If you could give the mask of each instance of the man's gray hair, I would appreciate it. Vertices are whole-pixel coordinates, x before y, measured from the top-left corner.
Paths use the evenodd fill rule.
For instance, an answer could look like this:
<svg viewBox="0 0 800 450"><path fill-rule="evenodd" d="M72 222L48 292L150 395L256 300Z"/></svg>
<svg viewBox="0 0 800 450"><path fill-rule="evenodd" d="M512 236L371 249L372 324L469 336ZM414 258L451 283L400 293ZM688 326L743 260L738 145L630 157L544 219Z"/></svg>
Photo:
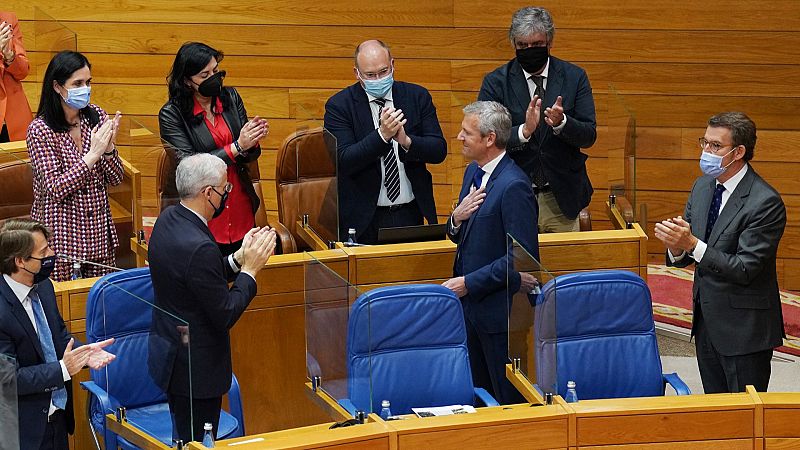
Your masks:
<svg viewBox="0 0 800 450"><path fill-rule="evenodd" d="M548 44L552 43L555 31L554 25L550 13L545 8L529 6L518 10L512 15L512 22L509 31L509 38L513 46L517 39L528 37L535 33L543 33L546 35Z"/></svg>
<svg viewBox="0 0 800 450"><path fill-rule="evenodd" d="M490 101L476 101L466 106L463 110L465 115L474 115L478 117L478 126L482 137L487 136L490 132L494 132L496 136L495 142L496 148L505 149L511 134L511 127L512 125L511 116L507 108L498 102Z"/></svg>
<svg viewBox="0 0 800 450"><path fill-rule="evenodd" d="M226 176L227 167L224 161L218 157L207 153L198 153L182 159L177 168L176 175L176 185L179 196L182 200L192 198L207 186L218 186L222 183Z"/></svg>

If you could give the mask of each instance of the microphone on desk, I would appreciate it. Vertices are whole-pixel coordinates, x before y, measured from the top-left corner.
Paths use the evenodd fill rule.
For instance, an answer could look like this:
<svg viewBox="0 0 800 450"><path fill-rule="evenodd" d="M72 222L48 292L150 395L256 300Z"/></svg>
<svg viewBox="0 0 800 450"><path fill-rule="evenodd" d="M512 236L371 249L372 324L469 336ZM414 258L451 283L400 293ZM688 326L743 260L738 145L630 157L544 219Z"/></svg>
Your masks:
<svg viewBox="0 0 800 450"><path fill-rule="evenodd" d="M77 258L64 254L57 254L58 259L64 259L83 264L86 264L104 268L109 269L113 271L123 271L124 269L98 263L91 261L86 260Z"/></svg>

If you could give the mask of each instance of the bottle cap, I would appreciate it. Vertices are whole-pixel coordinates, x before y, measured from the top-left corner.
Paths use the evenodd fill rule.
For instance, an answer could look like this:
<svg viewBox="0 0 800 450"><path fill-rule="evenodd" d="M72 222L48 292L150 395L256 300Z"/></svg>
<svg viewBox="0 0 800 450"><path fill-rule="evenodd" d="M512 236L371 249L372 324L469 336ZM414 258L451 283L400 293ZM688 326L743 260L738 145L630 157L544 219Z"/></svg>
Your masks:
<svg viewBox="0 0 800 450"><path fill-rule="evenodd" d="M212 430L212 424L210 423L205 423L204 426L204 430L208 431Z"/></svg>
<svg viewBox="0 0 800 450"><path fill-rule="evenodd" d="M348 230L348 234L355 234L356 232L355 228L349 228Z"/></svg>
<svg viewBox="0 0 800 450"><path fill-rule="evenodd" d="M567 388L570 389L574 389L576 386L576 382L571 380L567 382Z"/></svg>
<svg viewBox="0 0 800 450"><path fill-rule="evenodd" d="M82 265L78 262L74 262L73 264L73 268L80 268L81 266Z"/></svg>
<svg viewBox="0 0 800 450"><path fill-rule="evenodd" d="M390 401L388 400L383 400L381 406L382 404L382 408L389 408L390 406Z"/></svg>

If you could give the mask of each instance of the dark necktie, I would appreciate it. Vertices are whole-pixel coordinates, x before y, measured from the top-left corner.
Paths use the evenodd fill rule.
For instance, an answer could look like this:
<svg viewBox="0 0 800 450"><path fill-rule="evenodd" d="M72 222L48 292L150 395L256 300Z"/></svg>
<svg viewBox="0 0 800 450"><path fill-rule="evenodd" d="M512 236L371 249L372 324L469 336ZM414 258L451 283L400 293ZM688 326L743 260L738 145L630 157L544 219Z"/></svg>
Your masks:
<svg viewBox="0 0 800 450"><path fill-rule="evenodd" d="M476 190L480 188L481 187L482 179L485 173L484 169L478 168L477 168L475 173L473 177L472 184L475 188Z"/></svg>
<svg viewBox="0 0 800 450"><path fill-rule="evenodd" d="M536 156L531 175L531 180L535 186L541 188L547 184L547 179L544 173L542 162L541 148L537 145L536 148ZM540 121L539 127L541 127L544 115L545 105L544 100L545 90L543 84L544 76L533 75L531 78L536 86L534 95L538 96L542 101Z"/></svg>
<svg viewBox="0 0 800 450"><path fill-rule="evenodd" d="M45 314L38 295L34 288L29 293L28 297L31 301L32 308L41 347L44 354L46 363L58 362L58 358L55 349L52 333L47 322ZM51 398L53 405L59 409L65 409L67 398L67 394L66 390L63 386L62 388L52 391Z"/></svg>
<svg viewBox="0 0 800 450"><path fill-rule="evenodd" d="M725 190L724 184L717 184L714 193L709 210L704 242L707 244L713 228L718 218L722 200L722 195Z"/></svg>
<svg viewBox="0 0 800 450"><path fill-rule="evenodd" d="M383 156L383 160L385 172L383 183L386 188L387 196L391 202L394 202L398 197L400 193L400 184L398 164L394 149L393 141L390 139L388 144L388 148ZM378 117L378 122L380 127L380 118L382 110L385 106L386 100L382 98L377 98L373 101L379 106Z"/></svg>

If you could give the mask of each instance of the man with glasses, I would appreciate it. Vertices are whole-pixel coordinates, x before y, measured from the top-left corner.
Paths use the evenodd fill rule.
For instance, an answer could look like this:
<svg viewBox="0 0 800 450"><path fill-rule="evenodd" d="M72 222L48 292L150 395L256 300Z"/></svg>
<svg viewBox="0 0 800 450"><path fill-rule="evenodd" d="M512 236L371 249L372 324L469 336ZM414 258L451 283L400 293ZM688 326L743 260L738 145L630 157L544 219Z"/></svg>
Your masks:
<svg viewBox="0 0 800 450"><path fill-rule="evenodd" d="M784 330L776 272L776 253L786 222L786 210L779 193L757 174L749 162L753 158L756 139L756 126L749 117L739 112L726 112L711 117L704 136L700 140L701 153L700 167L704 175L695 181L683 215L655 224L655 235L667 247L667 264L679 267L695 264L693 294L694 305L692 333L695 338L698 365L705 393L744 392L746 385L754 385L759 392L767 391L771 370L770 362L774 348L782 345Z"/></svg>
<svg viewBox="0 0 800 450"><path fill-rule="evenodd" d="M268 227L251 229L244 237L241 248L231 255L222 255L208 227L209 220L223 210L231 185L227 180L225 162L216 156L204 152L183 159L176 169L176 185L181 204L169 207L162 212L156 221L149 244L148 256L157 311L153 316L149 345L148 362L150 374L157 385L166 392L177 436L185 442L202 439L204 423L211 423L217 433L222 396L230 389L232 374L229 332L257 293L256 275L264 266L275 249L276 233Z"/></svg>
<svg viewBox="0 0 800 450"><path fill-rule="evenodd" d="M431 96L426 89L418 85L394 80L394 61L387 45L378 40L368 40L356 47L354 58L354 74L357 82L334 95L327 102L325 107L324 126L336 138L339 221L339 235L342 240L350 228L355 228L358 243L372 244L377 242L378 229L382 228L421 225L424 218L430 223L438 223L431 176L425 164L440 164L446 157L447 149Z"/></svg>
<svg viewBox="0 0 800 450"><path fill-rule="evenodd" d="M513 14L509 37L517 57L485 76L477 99L496 101L507 107L511 113L513 126L508 148L509 155L530 177L539 209L538 227L540 233L579 231L579 212L590 203L593 188L587 174L585 163L588 157L580 149L592 146L596 139L595 107L588 78L584 70L550 55L555 31L550 13L544 8L524 7Z"/></svg>

